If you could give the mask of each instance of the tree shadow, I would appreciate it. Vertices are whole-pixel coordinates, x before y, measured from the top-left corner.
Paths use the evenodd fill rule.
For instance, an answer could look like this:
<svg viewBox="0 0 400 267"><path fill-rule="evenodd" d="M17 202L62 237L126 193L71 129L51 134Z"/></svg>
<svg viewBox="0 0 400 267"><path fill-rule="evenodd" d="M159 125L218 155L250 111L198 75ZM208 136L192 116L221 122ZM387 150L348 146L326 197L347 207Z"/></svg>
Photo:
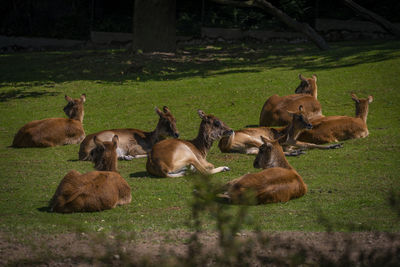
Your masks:
<svg viewBox="0 0 400 267"><path fill-rule="evenodd" d="M310 44L254 44L249 42L242 44L219 44L195 46L180 46L176 54L166 53L149 53L135 54L123 49L95 50L81 50L57 52L15 53L0 58L0 72L5 74L0 77L0 86L19 87L34 84L42 84L50 86L49 81L56 82L62 82L80 80L90 80L98 83L107 82L122 83L126 81L134 81L138 82L172 80L194 77L206 77L239 73L257 73L266 69L281 68L296 70L300 68L311 72L328 69L332 69L382 61L398 57L399 41L361 41L357 42L331 43L332 50L322 51ZM59 94L41 91L35 92L24 92L17 89L10 92L1 93L0 102L15 98L34 97Z"/></svg>
<svg viewBox="0 0 400 267"><path fill-rule="evenodd" d="M1 92L0 95L0 102L4 102L9 101L13 99L20 99L32 97L32 98L36 98L44 96L56 96L60 94L59 92L36 91L30 92L24 92L24 90L18 89L13 89L15 90L10 90L5 92Z"/></svg>

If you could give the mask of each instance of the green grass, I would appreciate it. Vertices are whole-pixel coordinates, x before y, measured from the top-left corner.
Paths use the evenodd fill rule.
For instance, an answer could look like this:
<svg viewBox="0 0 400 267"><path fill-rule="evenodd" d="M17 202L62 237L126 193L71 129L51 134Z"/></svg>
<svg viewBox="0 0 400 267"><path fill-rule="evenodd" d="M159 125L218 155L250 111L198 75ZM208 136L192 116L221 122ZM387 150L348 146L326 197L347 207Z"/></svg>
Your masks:
<svg viewBox="0 0 400 267"><path fill-rule="evenodd" d="M400 231L399 219L389 205L387 199L391 191L400 192L400 110L399 106L400 98L400 41L386 42L332 43L333 50L322 52L310 45L217 45L206 47L182 47L176 57L165 55L132 55L122 50L35 52L0 55L0 230L26 234L77 231L126 231L187 229L190 216L194 176L170 179L149 178L145 168L146 159L119 162L120 173L132 187L132 204L97 213L58 214L45 212L45 207L63 176L72 168L84 173L93 170L92 163L77 161L79 145L40 149L16 149L8 147L19 128L29 121L52 117L63 117L64 93L76 98L82 93L86 93L84 127L87 134L106 129L130 127L152 131L158 121L153 107L167 105L175 116L182 138L193 138L197 133L200 121L195 110L201 109L218 117L235 130L258 123L259 113L264 102L272 94L291 95L299 82L297 77L299 73L309 76L314 73L318 76L319 98L325 115L354 115L354 105L350 97L351 91L362 97L373 95L368 121L370 134L366 139L345 141L343 149L329 151L313 150L300 157L288 159L308 185L309 193L303 197L286 203L252 206L247 210L255 226L245 226L249 229L303 231L323 231L326 227L320 223L321 214L333 224L333 230L346 231L352 225L361 229L383 231ZM252 166L254 156L234 154L221 154L215 143L208 156L208 160L217 166L224 165L231 167L231 171L214 175L213 181L224 182L256 170ZM213 219L206 217L205 228L214 229ZM225 206L235 211L237 207Z"/></svg>

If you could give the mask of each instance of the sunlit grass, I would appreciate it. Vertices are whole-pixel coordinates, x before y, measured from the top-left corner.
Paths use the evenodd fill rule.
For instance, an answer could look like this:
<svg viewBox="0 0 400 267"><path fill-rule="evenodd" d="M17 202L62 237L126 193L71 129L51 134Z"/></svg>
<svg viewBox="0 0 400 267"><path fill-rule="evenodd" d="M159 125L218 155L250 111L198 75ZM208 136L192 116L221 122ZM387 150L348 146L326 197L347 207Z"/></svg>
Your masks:
<svg viewBox="0 0 400 267"><path fill-rule="evenodd" d="M337 224L335 230L348 230L348 223L373 230L400 231L398 220L386 202L390 190L400 191L399 173L400 169L400 95L397 91L400 84L400 59L399 42L379 43L334 43L331 51L321 52L308 45L272 45L268 46L242 45L203 47L183 47L176 57L160 55L132 55L122 50L39 52L0 55L0 203L0 230L16 232L40 232L130 230L150 229L156 231L187 228L192 194L192 177L169 179L149 178L145 168L145 159L119 162L120 173L132 187L132 204L99 213L57 214L45 212L45 207L63 176L72 168L84 173L93 169L91 163L77 161L79 145L40 149L9 149L14 135L21 126L32 120L53 117L63 117L64 93L74 97L86 92L84 127L87 134L106 129L128 127L152 131L158 121L153 107L167 105L175 116L182 138L195 138L200 121L195 110L201 109L218 117L234 129L256 124L264 101L272 94L288 95L292 93L298 84L298 73L308 76L314 73L318 76L319 98L325 115L354 115L354 106L350 98L351 91L362 97L373 95L374 101L370 106L368 121L370 136L364 139L346 141L342 149L329 151L310 151L298 158L288 159L308 184L309 193L303 197L286 203L249 207L249 213L256 226L264 230L293 230L322 231L324 227L319 221L321 213ZM249 172L259 171L252 168L253 155L221 154L215 143L207 159L215 165L228 165L232 171L213 175L215 183L222 183ZM205 228L213 229L213 223L209 218Z"/></svg>

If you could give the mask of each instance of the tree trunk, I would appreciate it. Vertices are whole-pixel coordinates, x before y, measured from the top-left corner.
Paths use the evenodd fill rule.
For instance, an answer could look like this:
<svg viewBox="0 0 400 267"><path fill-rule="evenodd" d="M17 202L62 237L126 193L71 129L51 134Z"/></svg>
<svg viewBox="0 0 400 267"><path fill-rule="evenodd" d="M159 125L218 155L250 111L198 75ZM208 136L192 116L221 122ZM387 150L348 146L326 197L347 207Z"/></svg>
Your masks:
<svg viewBox="0 0 400 267"><path fill-rule="evenodd" d="M366 19L371 21L379 25L388 32L398 37L400 37L400 29L390 22L377 14L370 11L359 5L351 0L343 0L344 3L353 10L360 15Z"/></svg>
<svg viewBox="0 0 400 267"><path fill-rule="evenodd" d="M135 0L133 26L133 49L137 50L139 49L145 52L152 52L156 51L163 52L172 52L176 50L176 0Z"/></svg>
<svg viewBox="0 0 400 267"><path fill-rule="evenodd" d="M272 15L277 18L291 28L298 32L302 33L322 50L328 50L329 46L321 36L317 33L306 23L300 23L293 19L285 13L280 10L267 1L265 0L251 0L247 1L227 0L211 0L217 3L236 6L241 7L257 7Z"/></svg>

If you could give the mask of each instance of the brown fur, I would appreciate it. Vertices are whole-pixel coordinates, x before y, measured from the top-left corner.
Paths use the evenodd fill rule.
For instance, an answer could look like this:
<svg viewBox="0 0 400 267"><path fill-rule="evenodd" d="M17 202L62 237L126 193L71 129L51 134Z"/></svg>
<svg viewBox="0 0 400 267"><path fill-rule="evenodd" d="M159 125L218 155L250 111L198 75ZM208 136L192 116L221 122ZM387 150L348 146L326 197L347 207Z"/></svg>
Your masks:
<svg viewBox="0 0 400 267"><path fill-rule="evenodd" d="M288 111L297 109L301 104L306 111L306 115L308 118L322 116L322 109L317 97L317 78L314 74L311 78L304 78L300 73L299 77L301 82L294 95L282 96L274 95L267 99L261 111L259 123L260 126L285 126L289 124L291 120L291 116Z"/></svg>
<svg viewBox="0 0 400 267"><path fill-rule="evenodd" d="M294 198L298 198L306 194L308 188L301 177L286 160L282 148L277 140L271 141L262 136L263 144L254 162L254 167L264 169L262 172L247 174L241 177L231 181L224 186L225 193L217 196L235 204L262 204L280 202L286 202Z"/></svg>
<svg viewBox="0 0 400 267"><path fill-rule="evenodd" d="M12 145L14 147L51 147L60 145L75 144L80 143L85 138L85 134L82 123L84 115L83 103L85 102L86 98L85 94L84 94L78 99L73 99L67 96L64 97L68 102L67 106L64 107L64 112L70 118L51 118L33 121L26 124L18 131L14 138Z"/></svg>
<svg viewBox="0 0 400 267"><path fill-rule="evenodd" d="M271 139L274 139L278 137L279 131L273 128L265 127L258 127L256 128L247 128L236 131L231 135L222 137L219 142L218 145L221 151L225 153L230 153L234 152L246 154L258 154L258 147L262 146L262 141L260 136L264 136Z"/></svg>
<svg viewBox="0 0 400 267"><path fill-rule="evenodd" d="M156 108L156 112L159 116L159 120L155 130L151 132L146 132L136 129L116 129L106 130L88 135L82 142L80 146L79 155L79 160L91 160L91 151L96 147L93 140L95 135L100 141L110 141L114 135L118 135L120 140L117 152L119 158L126 159L138 158L147 156L147 154L151 149L155 143L166 138L168 135L175 138L179 137L179 133L176 127L176 120L168 108L169 107L164 106L162 111Z"/></svg>
<svg viewBox="0 0 400 267"><path fill-rule="evenodd" d="M198 135L195 139L188 141L177 139L172 139L164 140L154 145L153 149L149 154L146 166L147 171L151 174L161 177L179 177L185 175L187 166L192 166L200 172L204 174L211 174L229 170L229 168L225 166L214 168L214 166L206 160L206 156L214 141L222 137L222 136L231 134L232 130L216 117L212 115L206 115L203 111L199 110L198 113L202 120Z"/></svg>
<svg viewBox="0 0 400 267"><path fill-rule="evenodd" d="M287 127L277 129L266 127L248 128L236 131L228 137L222 137L219 143L219 147L222 152L236 152L250 154L258 154L258 149L263 143L261 139L261 136L271 139L279 139L281 144L286 150L290 150L291 147L306 148L317 148L321 149L336 148L335 145L331 146L320 146L310 143L298 142L297 139L299 135L307 129L311 129L312 126L306 116L306 113L301 105L297 112L288 112L292 117L292 119ZM298 153L285 152L285 155L298 155Z"/></svg>
<svg viewBox="0 0 400 267"><path fill-rule="evenodd" d="M80 212L86 212L99 211L113 208L118 205L123 205L131 202L131 189L127 182L117 172L117 158L116 149L118 145L118 136L114 136L111 142L100 142L95 138L97 147L93 151L94 167L100 171L93 171L88 173L82 174L74 170L71 171L63 178L49 204L52 211L63 213Z"/></svg>
<svg viewBox="0 0 400 267"><path fill-rule="evenodd" d="M366 137L369 133L366 122L368 113L369 104L373 101L372 95L365 99L358 99L356 95L352 94L352 98L355 102L356 113L355 117L341 116L334 116L322 117L317 119L311 120L313 126L312 130L304 132L299 136L299 140L309 142L320 144L342 141L343 140Z"/></svg>

